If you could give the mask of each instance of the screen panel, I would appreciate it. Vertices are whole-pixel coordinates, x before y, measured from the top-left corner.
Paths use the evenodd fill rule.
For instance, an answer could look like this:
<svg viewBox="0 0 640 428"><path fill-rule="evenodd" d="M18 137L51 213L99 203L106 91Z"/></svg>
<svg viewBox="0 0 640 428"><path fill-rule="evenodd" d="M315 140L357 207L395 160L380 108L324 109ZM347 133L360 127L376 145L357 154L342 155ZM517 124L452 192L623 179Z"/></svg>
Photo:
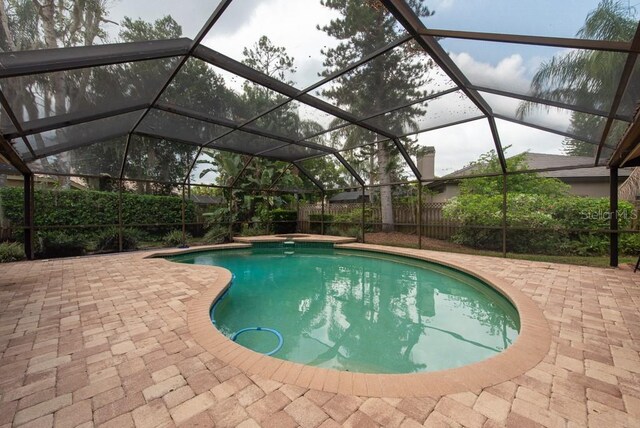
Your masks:
<svg viewBox="0 0 640 428"><path fill-rule="evenodd" d="M365 121L369 124L386 130L394 135L406 135L444 126L465 120L482 117L482 113L468 97L461 90L452 93L440 96L433 99L391 112Z"/></svg>
<svg viewBox="0 0 640 428"><path fill-rule="evenodd" d="M472 162L477 161L481 155L496 149L489 125L487 120L481 119L444 128L419 133L401 141L412 155L415 164L421 172L423 180L427 181L434 178L440 178L452 175L463 175L467 173L466 167Z"/></svg>
<svg viewBox="0 0 640 428"><path fill-rule="evenodd" d="M553 0L529 1L495 0L491 1L470 1L464 2L442 1L429 2L430 10L436 14L421 19L427 28L433 28L466 31L516 34L572 38L576 37L588 18L596 11L601 3L599 0L567 0L559 2ZM582 36L594 40L611 40L630 41L633 36L633 30L607 31ZM622 20L637 24L637 13L634 7L625 2L613 3L614 14L621 16Z"/></svg>
<svg viewBox="0 0 640 428"><path fill-rule="evenodd" d="M479 92L489 104L496 115L503 116L507 119L513 119L524 123L542 127L550 131L556 131L560 133L566 133L578 139L599 143L606 121L604 117L548 106L541 104L521 101L513 98Z"/></svg>
<svg viewBox="0 0 640 428"><path fill-rule="evenodd" d="M194 119L184 116L155 109L151 109L136 129L136 132L145 133L164 138L183 142L190 142L200 145L205 144L226 133L232 130L225 127Z"/></svg>
<svg viewBox="0 0 640 428"><path fill-rule="evenodd" d="M315 179L322 184L325 190L341 189L348 187L361 187L352 175L336 157L332 155L327 155L301 161L298 163Z"/></svg>
<svg viewBox="0 0 640 428"><path fill-rule="evenodd" d="M61 122L66 120L65 114L92 114L110 111L152 102L154 98L167 81L178 62L179 57L153 60L119 64L28 76L0 79L0 88L5 95L14 113L24 128L30 128L29 122L50 117L60 117Z"/></svg>
<svg viewBox="0 0 640 428"><path fill-rule="evenodd" d="M362 145L385 139L386 138L363 127L356 125L348 125L327 132L307 139L308 142L339 150L346 148L356 147Z"/></svg>
<svg viewBox="0 0 640 428"><path fill-rule="evenodd" d="M203 44L223 54L248 65L283 82L290 83L298 89L302 89L320 80L320 75L325 68L323 64L323 51L337 47L340 42L317 27L329 26L332 20L340 19L341 15L337 10L327 7L315 0L302 0L294 2L256 2L252 0L234 0L204 39ZM376 36L370 37L371 43L361 45L358 52L350 52L345 66L384 46L405 33L402 28L390 14L384 12L383 8L372 4L371 8L362 13L373 14L385 23L366 31ZM292 59L291 65L279 68L254 54L263 51L267 51L269 47L281 48L285 54ZM382 31L382 28L394 31Z"/></svg>
<svg viewBox="0 0 640 428"><path fill-rule="evenodd" d="M327 152L316 149L295 144L291 144L279 147L273 150L265 151L260 156L281 160L290 162L326 154L328 154Z"/></svg>
<svg viewBox="0 0 640 428"><path fill-rule="evenodd" d="M185 180L188 170L194 161L199 148L192 145L138 135L132 135L127 156L124 173L125 178L130 179L153 180L168 183L181 183Z"/></svg>
<svg viewBox="0 0 640 428"><path fill-rule="evenodd" d="M214 149L210 147L204 147L197 159L191 172L189 178L190 183L194 184L227 186L231 185L246 163L250 159L250 155L244 155L236 153Z"/></svg>
<svg viewBox="0 0 640 428"><path fill-rule="evenodd" d="M597 148L597 144L563 136L519 124L497 119L496 124L503 147L508 148L506 158L526 152L528 153L553 156L543 157L533 165L529 165L530 168L537 169L552 167L561 167L581 165L593 165L595 161L595 155Z"/></svg>
<svg viewBox="0 0 640 428"><path fill-rule="evenodd" d="M28 166L32 171L40 173L57 173L87 175L103 175L111 177L119 178L126 146L127 136L122 136L117 138L92 144L88 146L79 147L71 150L43 158L29 163Z"/></svg>
<svg viewBox="0 0 640 428"><path fill-rule="evenodd" d="M212 118L218 118L230 120L239 125L270 109L287 100L287 98L272 90L243 78L196 58L189 58L185 64L177 74L160 98L161 103L171 104L191 109Z"/></svg>
<svg viewBox="0 0 640 428"><path fill-rule="evenodd" d="M465 75L472 85L558 102L579 108L597 111L605 115L609 112L627 56L625 53L551 47L471 40L455 40L454 46L449 38L441 42L450 57Z"/></svg>
<svg viewBox="0 0 640 428"><path fill-rule="evenodd" d="M424 97L450 89L456 86L446 74L415 41L411 40L334 79L313 90L312 95L341 108L362 119L396 108L400 107Z"/></svg>
<svg viewBox="0 0 640 428"><path fill-rule="evenodd" d="M216 140L210 147L225 150L237 151L243 153L255 155L260 153L266 151L288 144L288 143L257 135L239 130L237 130Z"/></svg>
<svg viewBox="0 0 640 428"><path fill-rule="evenodd" d="M143 112L137 111L134 112L66 127L55 130L46 131L38 134L29 135L27 138L29 142L34 149L38 157L45 156L54 151L66 151L96 142L105 141L128 134L133 128ZM27 153L18 147L20 150L20 154L24 157Z"/></svg>
<svg viewBox="0 0 640 428"><path fill-rule="evenodd" d="M259 118L251 124L253 126L280 135L296 140L301 140L345 123L344 121L332 115L298 101L294 100L277 109Z"/></svg>

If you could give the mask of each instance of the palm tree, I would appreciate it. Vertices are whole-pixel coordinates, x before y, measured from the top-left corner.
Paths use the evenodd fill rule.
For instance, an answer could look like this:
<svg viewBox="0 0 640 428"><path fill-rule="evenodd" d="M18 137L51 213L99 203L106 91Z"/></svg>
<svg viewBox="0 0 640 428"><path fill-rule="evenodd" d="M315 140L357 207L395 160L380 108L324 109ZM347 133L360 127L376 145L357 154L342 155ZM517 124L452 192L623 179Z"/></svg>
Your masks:
<svg viewBox="0 0 640 428"><path fill-rule="evenodd" d="M538 98L578 106L588 106L596 110L605 111L610 109L613 96L617 89L619 74L624 64L625 56L615 52L586 50L574 50L567 54L563 53L555 56L550 60L542 63L532 80L531 87L531 95ZM582 28L577 32L576 37L584 39L616 41L628 41L632 39L639 21L632 18L630 9L619 1L609 0L602 0L595 10L588 15ZM569 132L581 136L592 136L595 141L600 139L602 117L578 112L573 112ZM566 154L577 156L594 156L597 148L595 145L571 138L566 138L563 143ZM518 109L518 116L520 120L540 107L539 103L523 102ZM615 136L625 131L614 126L610 132Z"/></svg>

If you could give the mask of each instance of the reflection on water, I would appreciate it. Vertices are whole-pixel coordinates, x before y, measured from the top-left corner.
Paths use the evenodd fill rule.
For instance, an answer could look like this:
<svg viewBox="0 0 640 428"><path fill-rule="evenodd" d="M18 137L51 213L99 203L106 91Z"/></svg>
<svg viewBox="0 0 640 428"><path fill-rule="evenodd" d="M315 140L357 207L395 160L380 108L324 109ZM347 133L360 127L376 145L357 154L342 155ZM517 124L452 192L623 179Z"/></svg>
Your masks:
<svg viewBox="0 0 640 428"><path fill-rule="evenodd" d="M180 262L222 266L232 271L236 277L228 294L216 307L215 314L218 328L229 336L242 328L253 326L271 327L280 331L284 338L284 346L274 357L324 367L361 372L400 373L435 370L460 366L489 357L505 349L516 338L519 327L518 313L505 298L475 278L455 270L429 263L405 258L364 252L337 250L299 250L293 255L284 255L281 249L253 249L189 254L171 258ZM273 335L266 333L240 335L238 342L259 352L267 352L275 346Z"/></svg>

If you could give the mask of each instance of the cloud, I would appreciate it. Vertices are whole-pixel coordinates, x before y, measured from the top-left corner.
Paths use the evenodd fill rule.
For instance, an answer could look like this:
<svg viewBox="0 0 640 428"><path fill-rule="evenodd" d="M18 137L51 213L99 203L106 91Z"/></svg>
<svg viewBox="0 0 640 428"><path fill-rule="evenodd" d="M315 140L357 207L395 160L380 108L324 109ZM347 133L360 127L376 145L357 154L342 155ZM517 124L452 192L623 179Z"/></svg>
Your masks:
<svg viewBox="0 0 640 428"><path fill-rule="evenodd" d="M437 14L437 11L442 10L451 9L454 5L454 0L437 0L432 2L432 4L428 5L430 10L435 10Z"/></svg>
<svg viewBox="0 0 640 428"><path fill-rule="evenodd" d="M456 64L465 74L472 84L479 86L483 86L493 88L501 88L520 93L527 93L529 89L530 79L526 78L528 71L523 59L519 54L513 54L499 61L496 66L475 60L469 53L462 52L460 53L451 53L450 56Z"/></svg>

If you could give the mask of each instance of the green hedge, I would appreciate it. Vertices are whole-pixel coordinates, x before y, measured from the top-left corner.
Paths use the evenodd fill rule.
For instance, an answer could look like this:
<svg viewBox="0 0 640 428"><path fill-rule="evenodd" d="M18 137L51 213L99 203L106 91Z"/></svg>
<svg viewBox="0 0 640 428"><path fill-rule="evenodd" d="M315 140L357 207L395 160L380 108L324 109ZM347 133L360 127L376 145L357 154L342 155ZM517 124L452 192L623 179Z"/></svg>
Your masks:
<svg viewBox="0 0 640 428"><path fill-rule="evenodd" d="M36 190L34 197L35 208L34 213L34 221L36 226L104 225L118 223L118 194L110 192L67 190ZM123 224L132 224L182 223L182 202L180 197L168 196L141 195L130 193L123 193L122 204ZM3 208L5 217L14 225L20 225L24 224L23 209L23 190L19 188L0 188L0 202ZM196 213L194 204L190 201L186 201L185 219L187 223L196 222ZM152 227L144 229L149 234L161 237L173 228L169 227Z"/></svg>
<svg viewBox="0 0 640 428"><path fill-rule="evenodd" d="M37 256L46 258L82 255L88 250L95 251L118 251L118 231L113 227L64 228L56 229L55 226L114 225L118 223L118 194L114 192L45 189L34 192L34 223L36 227L48 227L37 231L35 242ZM123 225L174 223L179 224L182 220L182 201L180 197L168 196L139 195L125 192L122 196ZM24 224L23 209L23 190L19 188L0 188L0 201L4 217L12 224L14 240L22 241L23 231L20 226ZM135 226L124 230L123 250L136 249L139 241L159 241L176 226ZM196 222L196 212L194 204L187 200L185 207L185 222Z"/></svg>
<svg viewBox="0 0 640 428"><path fill-rule="evenodd" d="M273 232L277 234L288 233L295 233L297 228L297 222L298 214L296 210L275 209L270 212L270 218L273 223L272 226Z"/></svg>
<svg viewBox="0 0 640 428"><path fill-rule="evenodd" d="M609 202L608 198L562 197L528 194L507 194L507 251L519 253L531 253L577 255L604 255L608 250L608 233L579 232L574 229L599 230L609 229ZM495 229L481 228L477 226L487 226L500 228L502 224L502 195L471 195L467 194L457 197L449 201L443 211L445 218L460 222L463 227L453 236L453 240L460 244L480 249L501 251L502 246L502 231ZM628 229L633 226L634 208L629 202L619 201L619 228ZM640 251L640 239L637 235L623 234L621 238L620 252L633 255Z"/></svg>

